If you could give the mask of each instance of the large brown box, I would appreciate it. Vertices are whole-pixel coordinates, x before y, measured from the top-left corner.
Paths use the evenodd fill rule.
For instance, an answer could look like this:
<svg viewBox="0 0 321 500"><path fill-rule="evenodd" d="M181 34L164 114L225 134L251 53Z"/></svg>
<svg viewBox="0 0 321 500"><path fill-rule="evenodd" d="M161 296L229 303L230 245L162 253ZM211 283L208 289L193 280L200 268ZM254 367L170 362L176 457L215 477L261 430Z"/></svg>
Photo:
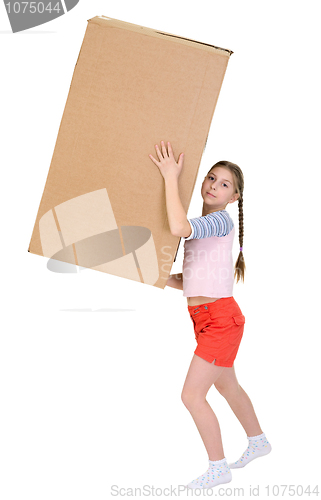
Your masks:
<svg viewBox="0 0 321 500"><path fill-rule="evenodd" d="M181 152L185 153L184 167L179 179L179 188L182 204L187 213L213 115L229 59L232 51L148 28L102 16L97 16L89 20L74 72L51 163L28 251L74 266L78 265L158 287L164 288L177 252L180 238L171 234L167 217L164 180L157 167L149 158L150 152L155 157L155 144L162 140L171 142L176 160Z"/></svg>

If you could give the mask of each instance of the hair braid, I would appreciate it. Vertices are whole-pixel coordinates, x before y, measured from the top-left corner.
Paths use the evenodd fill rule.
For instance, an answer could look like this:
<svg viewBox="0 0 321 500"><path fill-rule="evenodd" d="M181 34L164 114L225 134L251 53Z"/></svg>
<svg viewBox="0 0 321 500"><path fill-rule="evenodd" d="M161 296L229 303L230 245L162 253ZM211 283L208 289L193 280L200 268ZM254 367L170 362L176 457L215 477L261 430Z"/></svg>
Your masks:
<svg viewBox="0 0 321 500"><path fill-rule="evenodd" d="M209 172L217 166L221 166L227 169L232 173L235 183L235 192L239 194L238 202L238 206L239 232L239 239L240 247L243 248L244 225L243 218L244 220L243 211L243 201L244 179L243 172L237 164L224 160L216 163L209 171ZM241 279L244 283L245 265L243 253L243 250L240 250L235 266L234 280L236 276L237 278L236 284Z"/></svg>
<svg viewBox="0 0 321 500"><path fill-rule="evenodd" d="M239 242L241 249L243 246L244 227L243 218L243 198L242 193L240 197L238 200L238 208L239 230ZM240 250L237 261L235 265L235 271L234 278L237 277L237 279L236 284L241 278L244 283L244 277L245 265L243 253L243 250Z"/></svg>

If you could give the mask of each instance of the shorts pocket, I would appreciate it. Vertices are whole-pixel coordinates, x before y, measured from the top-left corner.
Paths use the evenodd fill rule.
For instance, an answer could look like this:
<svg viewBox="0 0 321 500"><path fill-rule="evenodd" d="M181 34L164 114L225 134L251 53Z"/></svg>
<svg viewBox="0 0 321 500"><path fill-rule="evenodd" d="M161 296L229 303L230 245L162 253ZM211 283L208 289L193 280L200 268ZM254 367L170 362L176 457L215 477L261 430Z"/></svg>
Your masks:
<svg viewBox="0 0 321 500"><path fill-rule="evenodd" d="M241 314L239 315L233 316L233 318L236 324L239 325L243 325L245 322L245 318L243 314Z"/></svg>
<svg viewBox="0 0 321 500"><path fill-rule="evenodd" d="M233 317L234 323L234 327L231 331L228 338L230 344L233 345L239 345L241 341L244 329L245 318L243 314L239 314L234 316Z"/></svg>

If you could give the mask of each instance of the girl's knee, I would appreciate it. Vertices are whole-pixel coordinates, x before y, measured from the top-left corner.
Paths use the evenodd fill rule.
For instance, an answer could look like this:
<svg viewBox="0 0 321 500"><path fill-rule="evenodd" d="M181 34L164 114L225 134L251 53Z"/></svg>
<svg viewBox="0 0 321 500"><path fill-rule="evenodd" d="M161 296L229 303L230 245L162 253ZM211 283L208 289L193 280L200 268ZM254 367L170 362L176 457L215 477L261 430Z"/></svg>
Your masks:
<svg viewBox="0 0 321 500"><path fill-rule="evenodd" d="M187 407L189 406L189 403L191 399L191 395L187 391L183 390L181 394L181 399L184 405Z"/></svg>
<svg viewBox="0 0 321 500"><path fill-rule="evenodd" d="M182 401L185 406L189 409L200 404L201 403L205 400L205 397L203 397L199 394L185 389L183 389L181 396Z"/></svg>
<svg viewBox="0 0 321 500"><path fill-rule="evenodd" d="M214 383L214 385L217 390L223 397L227 397L233 395L238 395L239 393L240 387L238 383L234 384L223 384L219 381L218 381Z"/></svg>
<svg viewBox="0 0 321 500"><path fill-rule="evenodd" d="M218 381L217 380L214 384L215 387L219 393L223 395L223 394L226 390L227 389L226 385L221 383Z"/></svg>

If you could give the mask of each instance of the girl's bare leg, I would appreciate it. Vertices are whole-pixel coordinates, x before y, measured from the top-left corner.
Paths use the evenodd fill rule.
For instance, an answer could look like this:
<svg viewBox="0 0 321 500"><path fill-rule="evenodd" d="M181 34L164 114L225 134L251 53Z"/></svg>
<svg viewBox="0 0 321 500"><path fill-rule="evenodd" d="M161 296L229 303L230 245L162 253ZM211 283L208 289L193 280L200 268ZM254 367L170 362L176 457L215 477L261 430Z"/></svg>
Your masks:
<svg viewBox="0 0 321 500"><path fill-rule="evenodd" d="M240 422L248 437L260 435L263 433L259 423L249 396L247 394L239 384L236 377L234 366L224 368L224 370L216 380L214 384L216 388L227 401L232 410Z"/></svg>
<svg viewBox="0 0 321 500"><path fill-rule="evenodd" d="M222 442L220 427L215 414L206 399L207 393L212 384L216 382L221 375L227 368L218 366L205 360L194 354L186 378L182 392L182 401L191 414L200 434L208 454L210 461L217 461L225 458Z"/></svg>

